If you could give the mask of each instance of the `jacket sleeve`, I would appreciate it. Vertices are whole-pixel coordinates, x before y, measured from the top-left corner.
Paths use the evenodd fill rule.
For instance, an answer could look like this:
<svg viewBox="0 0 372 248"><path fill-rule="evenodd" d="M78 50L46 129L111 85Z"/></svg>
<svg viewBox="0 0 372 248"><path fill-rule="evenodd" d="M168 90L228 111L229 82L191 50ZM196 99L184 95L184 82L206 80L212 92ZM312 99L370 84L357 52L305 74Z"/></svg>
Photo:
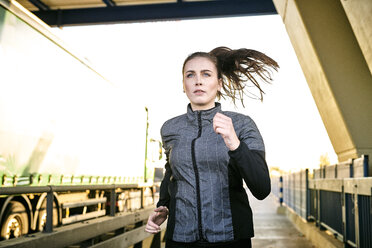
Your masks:
<svg viewBox="0 0 372 248"><path fill-rule="evenodd" d="M164 152L166 156L165 173L160 186L159 199L158 204L157 202L157 207L164 206L166 206L169 210L170 197L169 190L168 190L172 173L171 167L169 161L169 157L170 149L168 145L166 132L165 131L167 123L166 121L161 128L161 135Z"/></svg>
<svg viewBox="0 0 372 248"><path fill-rule="evenodd" d="M239 134L240 145L237 149L233 151L229 151L230 158L232 159L232 166L235 166L238 171L239 171L241 176L252 193L257 199L261 200L265 198L270 194L271 190L271 185L269 173L267 163L266 165L264 146L261 136L256 126L250 118L245 121L240 133Z"/></svg>
<svg viewBox="0 0 372 248"><path fill-rule="evenodd" d="M166 206L168 209L169 207L170 197L168 189L169 181L170 183L170 178L172 174L169 163L168 161L165 165L166 172L160 186L159 199L158 204L157 202L157 207L164 206Z"/></svg>

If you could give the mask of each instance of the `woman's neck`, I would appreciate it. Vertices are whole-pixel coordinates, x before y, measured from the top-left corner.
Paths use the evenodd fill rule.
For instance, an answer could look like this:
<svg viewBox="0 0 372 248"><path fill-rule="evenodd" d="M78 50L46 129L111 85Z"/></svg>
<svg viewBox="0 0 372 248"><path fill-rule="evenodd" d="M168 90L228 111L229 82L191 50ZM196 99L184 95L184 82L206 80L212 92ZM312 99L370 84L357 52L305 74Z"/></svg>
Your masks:
<svg viewBox="0 0 372 248"><path fill-rule="evenodd" d="M214 101L213 104L203 105L195 105L192 103L190 103L191 107L192 110L195 111L199 111L208 110L214 108L216 106Z"/></svg>

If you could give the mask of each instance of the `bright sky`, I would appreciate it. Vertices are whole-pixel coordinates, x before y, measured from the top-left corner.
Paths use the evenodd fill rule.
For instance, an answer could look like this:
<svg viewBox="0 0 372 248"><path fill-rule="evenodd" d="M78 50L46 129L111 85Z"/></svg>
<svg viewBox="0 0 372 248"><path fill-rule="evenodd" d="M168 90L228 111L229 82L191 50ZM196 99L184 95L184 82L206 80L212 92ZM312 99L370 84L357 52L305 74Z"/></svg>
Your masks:
<svg viewBox="0 0 372 248"><path fill-rule="evenodd" d="M337 159L290 42L281 19L278 15L268 15L266 16L238 17L181 21L153 22L126 24L88 26L78 27L66 27L62 29L55 29L58 35L80 54L85 57L104 75L116 84L123 95L125 107L129 109L133 106L147 106L149 110L150 136L159 139L159 130L165 120L185 112L188 100L182 90L182 78L181 69L183 61L188 54L197 51L209 51L218 46L227 46L234 49L246 47L260 51L275 59L280 65L280 71L274 74L274 82L270 85L264 85L265 94L263 102L247 98L243 109L240 104L237 109L229 102L222 101L222 109L237 111L250 116L256 123L265 141L268 166L278 166L286 170L297 168L316 168L319 164L319 159L322 154L328 154L332 163L336 163ZM136 133L129 129L132 139L136 139Z"/></svg>

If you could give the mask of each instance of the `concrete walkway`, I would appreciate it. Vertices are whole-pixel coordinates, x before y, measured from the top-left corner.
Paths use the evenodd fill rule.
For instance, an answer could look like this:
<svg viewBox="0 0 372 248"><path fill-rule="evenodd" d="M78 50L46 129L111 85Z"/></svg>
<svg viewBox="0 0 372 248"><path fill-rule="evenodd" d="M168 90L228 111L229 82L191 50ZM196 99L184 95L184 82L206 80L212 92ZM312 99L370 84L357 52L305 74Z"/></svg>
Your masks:
<svg viewBox="0 0 372 248"><path fill-rule="evenodd" d="M248 194L253 213L255 236L252 240L252 244L253 248L293 248L297 247L302 248L312 248L314 247L310 241L305 238L303 234L301 234L287 218L285 214L280 215L276 213L278 205L277 201L272 194L262 201L255 199L250 193Z"/></svg>

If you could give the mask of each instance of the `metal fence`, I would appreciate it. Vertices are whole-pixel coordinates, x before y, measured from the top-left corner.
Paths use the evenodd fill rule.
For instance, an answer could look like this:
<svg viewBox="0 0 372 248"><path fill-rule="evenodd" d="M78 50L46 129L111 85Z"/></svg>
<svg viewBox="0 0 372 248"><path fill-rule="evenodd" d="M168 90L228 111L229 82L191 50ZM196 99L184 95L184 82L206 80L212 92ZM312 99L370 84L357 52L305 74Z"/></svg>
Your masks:
<svg viewBox="0 0 372 248"><path fill-rule="evenodd" d="M271 178L272 186L272 193L278 198L282 197L282 201L286 204L287 207L291 209L304 219L307 219L307 216L309 216L310 207L310 203L307 201L309 192L308 187L309 179L308 181L309 174L307 169L302 171L281 176L273 177Z"/></svg>
<svg viewBox="0 0 372 248"><path fill-rule="evenodd" d="M0 188L0 195L16 195L30 193L47 193L46 216L46 225L43 232L39 232L13 239L5 240L0 242L0 247L64 247L73 246L83 242L82 247L86 247L89 243L89 247L128 247L132 245L135 247L142 247L142 241L152 235L148 233L144 232L146 221L156 206L147 203L147 198L151 197L153 203L156 197L155 188L156 184L113 184L111 185L81 185L57 186L11 187L4 187ZM91 218L85 221L63 226L53 227L53 218L56 218L53 213L54 192L79 192L83 190L103 190L108 192L108 196L109 214L98 218ZM117 191L126 189L135 189L140 190L139 196L133 198L139 198L132 200L139 201L140 207L134 211L124 212L117 212ZM160 232L153 239L151 247L160 247ZM148 188L152 189L152 193L150 197L145 193ZM164 231L166 222L161 227Z"/></svg>
<svg viewBox="0 0 372 248"><path fill-rule="evenodd" d="M351 246L356 247L372 247L372 210L371 206L372 198L372 177L366 177L364 178L351 178L343 180L343 194L345 201L345 215L350 217L350 219L344 219L345 228L344 233L346 234L344 240L346 242Z"/></svg>
<svg viewBox="0 0 372 248"><path fill-rule="evenodd" d="M313 171L312 178L307 170L283 175L282 192L283 190L283 201L286 206L306 221L314 221L317 226L321 229L325 229L333 233L335 237L344 242L345 247L353 247L368 248L372 247L372 172L368 157L364 155L360 158L329 166L322 167ZM273 176L272 181L273 194L277 196L280 191L279 179Z"/></svg>

